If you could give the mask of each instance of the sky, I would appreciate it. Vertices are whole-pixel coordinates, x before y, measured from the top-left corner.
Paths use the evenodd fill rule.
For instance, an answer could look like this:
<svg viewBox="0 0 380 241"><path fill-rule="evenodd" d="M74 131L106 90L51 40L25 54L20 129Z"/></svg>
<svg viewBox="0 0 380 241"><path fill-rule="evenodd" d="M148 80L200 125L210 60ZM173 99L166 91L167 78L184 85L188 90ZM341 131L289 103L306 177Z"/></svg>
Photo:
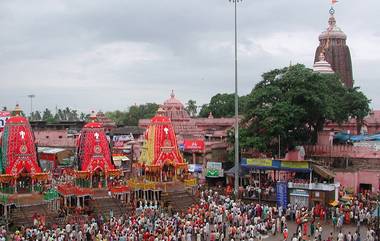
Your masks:
<svg viewBox="0 0 380 241"><path fill-rule="evenodd" d="M147 0L141 1L121 0L0 0L0 106L13 108L18 102L26 112L30 112L30 99L26 96L34 93L33 109L70 107L88 113L92 110L127 110L129 106L149 102L163 103L174 89L177 98L184 103L191 99L196 100L198 105L208 103L210 98L217 93L232 93L234 89L234 4L226 0ZM313 64L315 50L318 44L318 35L327 28L331 0L245 0L238 4L238 67L239 95L248 94L260 79L261 74L272 69L285 67L292 63L302 63L309 67ZM351 51L355 83L372 100L371 107L380 110L380 100L378 96L380 69L380 18L378 18L379 0L340 0L335 7L337 24L348 36L347 43Z"/></svg>

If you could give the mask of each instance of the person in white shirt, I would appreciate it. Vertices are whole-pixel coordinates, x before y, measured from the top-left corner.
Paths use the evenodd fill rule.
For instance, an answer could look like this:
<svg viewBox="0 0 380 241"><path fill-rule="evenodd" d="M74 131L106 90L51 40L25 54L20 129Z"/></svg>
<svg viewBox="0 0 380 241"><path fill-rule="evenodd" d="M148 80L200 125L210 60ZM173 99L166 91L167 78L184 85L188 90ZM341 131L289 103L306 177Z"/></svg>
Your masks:
<svg viewBox="0 0 380 241"><path fill-rule="evenodd" d="M343 241L344 239L344 235L341 230L338 235L338 241Z"/></svg>

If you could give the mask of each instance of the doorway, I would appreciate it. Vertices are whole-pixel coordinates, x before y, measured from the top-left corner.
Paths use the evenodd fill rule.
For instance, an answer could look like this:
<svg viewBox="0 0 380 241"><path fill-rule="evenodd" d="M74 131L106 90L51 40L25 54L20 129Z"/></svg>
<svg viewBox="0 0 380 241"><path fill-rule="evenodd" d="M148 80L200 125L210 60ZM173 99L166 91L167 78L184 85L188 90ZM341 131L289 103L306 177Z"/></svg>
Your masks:
<svg viewBox="0 0 380 241"><path fill-rule="evenodd" d="M361 192L365 192L372 191L372 184L370 184L360 183L359 187L359 191Z"/></svg>
<svg viewBox="0 0 380 241"><path fill-rule="evenodd" d="M97 169L96 169L92 175L92 183L91 183L93 188L101 188L105 187L105 176L103 171L99 168Z"/></svg>
<svg viewBox="0 0 380 241"><path fill-rule="evenodd" d="M17 179L17 192L20 193L30 193L32 189L32 180L29 173L24 169L19 175L19 176Z"/></svg>

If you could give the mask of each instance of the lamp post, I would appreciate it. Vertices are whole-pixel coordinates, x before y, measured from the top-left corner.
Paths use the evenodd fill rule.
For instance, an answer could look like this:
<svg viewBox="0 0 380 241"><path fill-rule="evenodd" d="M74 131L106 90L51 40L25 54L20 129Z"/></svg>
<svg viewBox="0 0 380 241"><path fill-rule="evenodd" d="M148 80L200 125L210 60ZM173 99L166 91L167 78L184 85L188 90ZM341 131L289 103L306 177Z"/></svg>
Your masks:
<svg viewBox="0 0 380 241"><path fill-rule="evenodd" d="M235 154L235 170L234 177L235 175L234 186L234 191L236 196L238 195L239 183L239 168L240 170L239 163L239 128L238 107L238 91L237 70L237 3L242 2L242 0L229 0L229 2L233 2L234 6L234 30L235 44L234 48L235 54L235 99L234 97L235 103Z"/></svg>
<svg viewBox="0 0 380 241"><path fill-rule="evenodd" d="M29 98L30 98L30 103L31 107L30 110L31 108L30 116L32 119L33 111L33 98L37 97L33 94L31 94L26 96Z"/></svg>

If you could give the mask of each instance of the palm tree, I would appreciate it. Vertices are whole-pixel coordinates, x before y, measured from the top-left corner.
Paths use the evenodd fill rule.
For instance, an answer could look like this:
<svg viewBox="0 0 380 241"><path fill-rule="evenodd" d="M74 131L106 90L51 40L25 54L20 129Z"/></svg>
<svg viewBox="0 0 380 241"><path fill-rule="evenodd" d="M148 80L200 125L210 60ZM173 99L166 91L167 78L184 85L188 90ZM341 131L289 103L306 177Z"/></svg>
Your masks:
<svg viewBox="0 0 380 241"><path fill-rule="evenodd" d="M196 101L194 100L189 100L186 105L186 109L190 116L192 116L192 117L196 115L197 113L197 108Z"/></svg>

